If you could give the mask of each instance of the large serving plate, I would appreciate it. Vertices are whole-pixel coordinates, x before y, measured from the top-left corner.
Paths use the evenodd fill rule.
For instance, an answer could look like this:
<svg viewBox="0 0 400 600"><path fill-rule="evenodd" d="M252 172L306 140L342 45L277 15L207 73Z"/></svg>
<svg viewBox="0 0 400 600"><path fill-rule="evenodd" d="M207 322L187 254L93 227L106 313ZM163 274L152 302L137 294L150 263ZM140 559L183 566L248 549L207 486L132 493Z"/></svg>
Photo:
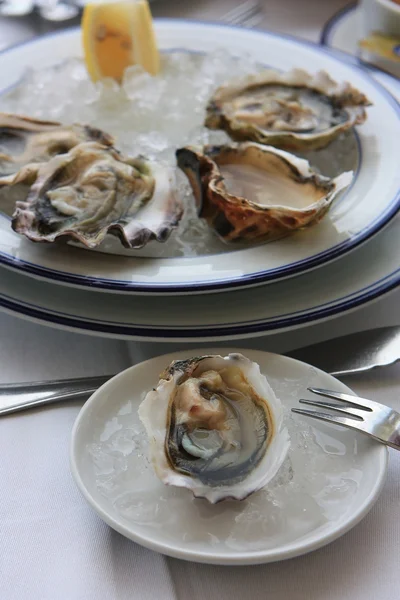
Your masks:
<svg viewBox="0 0 400 600"><path fill-rule="evenodd" d="M126 339L161 341L202 341L252 337L296 328L325 320L352 310L369 302L396 288L400 282L400 218L396 217L381 234L355 251L344 261L336 261L321 269L271 285L235 291L227 298L225 294L173 296L166 300L158 296L148 297L120 295L75 289L29 278L10 270L2 269L0 280L0 305L7 311L41 323L76 331Z"/></svg>
<svg viewBox="0 0 400 600"><path fill-rule="evenodd" d="M170 20L156 21L156 29L159 45L162 50L179 47L187 51L211 51L222 46L239 54L245 52L260 61L280 69L302 66L313 72L325 68L334 79L350 81L370 98L374 105L368 111L368 121L357 131L358 157L353 185L339 199L327 218L317 226L280 241L242 250L227 249L222 253L195 257L145 258L146 250L138 257L118 256L73 248L32 244L11 231L9 219L0 216L0 261L6 266L36 277L85 288L124 292L164 294L204 292L251 286L288 277L323 265L351 251L377 233L393 216L399 208L400 173L397 158L397 141L400 136L400 109L393 97L378 83L364 72L333 53L314 45L274 34L218 25ZM3 53L0 58L0 89L4 90L15 83L29 65L52 65L69 57L81 55L80 30L71 30L21 45Z"/></svg>
<svg viewBox="0 0 400 600"><path fill-rule="evenodd" d="M71 467L73 476L84 497L101 518L114 529L134 541L155 551L182 559L207 563L238 565L264 563L287 559L315 550L341 536L364 517L378 497L385 480L388 455L387 448L360 434L313 420L305 422L296 415L290 420L290 408L298 405L298 397L308 397L307 387L311 385L351 393L345 385L327 374L289 358L260 351L243 350L244 354L258 363L288 412L287 424L291 438L289 457L276 476L277 483L271 482L267 487L242 502L229 501L210 506L205 500L194 500L190 491L163 485L156 477L146 459L148 451L136 410L144 394L158 383L158 375L172 360L200 354L227 353L228 349L205 348L155 358L136 365L114 377L98 390L83 407L74 425L71 447Z"/></svg>

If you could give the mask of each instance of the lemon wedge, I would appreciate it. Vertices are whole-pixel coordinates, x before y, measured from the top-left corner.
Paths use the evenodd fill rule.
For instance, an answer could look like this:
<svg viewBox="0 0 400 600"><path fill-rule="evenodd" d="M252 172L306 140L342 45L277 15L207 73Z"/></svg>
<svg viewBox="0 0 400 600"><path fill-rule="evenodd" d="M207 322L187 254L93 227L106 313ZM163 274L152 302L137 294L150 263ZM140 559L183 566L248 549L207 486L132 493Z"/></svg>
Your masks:
<svg viewBox="0 0 400 600"><path fill-rule="evenodd" d="M92 80L96 81L109 77L121 82L125 70L128 66L136 64L141 65L149 74L156 75L159 71L160 65L159 54L155 38L151 13L147 0L126 0L113 2L95 2L85 5L82 21L82 39L86 66Z"/></svg>

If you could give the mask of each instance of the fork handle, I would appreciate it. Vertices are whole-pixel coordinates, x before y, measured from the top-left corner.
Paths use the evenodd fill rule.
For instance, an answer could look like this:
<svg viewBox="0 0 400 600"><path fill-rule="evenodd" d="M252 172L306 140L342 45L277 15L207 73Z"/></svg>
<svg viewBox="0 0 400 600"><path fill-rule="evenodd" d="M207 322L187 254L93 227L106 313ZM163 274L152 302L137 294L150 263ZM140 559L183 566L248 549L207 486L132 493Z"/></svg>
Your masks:
<svg viewBox="0 0 400 600"><path fill-rule="evenodd" d="M16 384L4 384L0 385L0 415L2 415L30 408L52 403L83 398L88 396L110 379L113 375L88 377L81 378L39 382Z"/></svg>

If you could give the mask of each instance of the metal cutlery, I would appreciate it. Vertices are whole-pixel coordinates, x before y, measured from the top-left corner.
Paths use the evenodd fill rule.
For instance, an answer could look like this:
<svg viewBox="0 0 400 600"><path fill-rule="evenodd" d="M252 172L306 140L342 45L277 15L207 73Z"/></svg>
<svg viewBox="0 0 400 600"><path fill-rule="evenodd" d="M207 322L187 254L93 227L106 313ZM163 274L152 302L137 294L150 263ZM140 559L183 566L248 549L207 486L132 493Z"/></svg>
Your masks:
<svg viewBox="0 0 400 600"><path fill-rule="evenodd" d="M7 16L24 16L29 14L36 8L40 16L44 19L48 21L58 22L70 20L78 16L86 1L80 0L0 0L0 14ZM250 28L257 26L263 18L262 9L259 1L255 0L245 0L226 13L221 19L224 22L234 25L239 25Z"/></svg>
<svg viewBox="0 0 400 600"><path fill-rule="evenodd" d="M247 0L241 3L223 16L221 20L226 23L233 25L239 25L243 27L252 28L257 26L261 22L264 17L261 6L259 1L255 0Z"/></svg>
<svg viewBox="0 0 400 600"><path fill-rule="evenodd" d="M70 0L65 1L59 0L4 0L0 4L0 14L4 16L22 17L31 13L36 6L40 16L49 21L55 21L57 22L69 20L75 17L79 14L80 10L76 3Z"/></svg>
<svg viewBox="0 0 400 600"><path fill-rule="evenodd" d="M333 375L340 376L362 373L376 368L393 364L400 359L400 327L386 327L361 332L340 337L290 352L287 356L292 357L317 367ZM51 403L86 398L114 375L110 375L59 380L0 385L0 415L6 414Z"/></svg>
<svg viewBox="0 0 400 600"><path fill-rule="evenodd" d="M35 4L34 0L4 0L0 5L0 14L7 16L24 16L30 13L33 9Z"/></svg>
<svg viewBox="0 0 400 600"><path fill-rule="evenodd" d="M80 9L75 2L55 0L41 0L37 2L39 10L40 16L49 21L60 22L69 20L74 18L80 13Z"/></svg>
<svg viewBox="0 0 400 600"><path fill-rule="evenodd" d="M324 389L314 388L308 388L312 393L335 400L335 402L317 400L299 399L300 403L330 410L335 412L330 413L304 409L292 408L292 412L359 431L390 447L400 450L400 414L389 407L373 401L355 396Z"/></svg>
<svg viewBox="0 0 400 600"><path fill-rule="evenodd" d="M107 375L105 376L88 377L71 379L48 381L30 382L18 384L4 384L0 385L0 415L6 414L57 402L87 398L89 396L114 375Z"/></svg>
<svg viewBox="0 0 400 600"><path fill-rule="evenodd" d="M285 354L288 356L313 365L335 376L345 376L369 371L376 368L393 364L400 360L400 326L387 326L363 331L339 337L293 351Z"/></svg>

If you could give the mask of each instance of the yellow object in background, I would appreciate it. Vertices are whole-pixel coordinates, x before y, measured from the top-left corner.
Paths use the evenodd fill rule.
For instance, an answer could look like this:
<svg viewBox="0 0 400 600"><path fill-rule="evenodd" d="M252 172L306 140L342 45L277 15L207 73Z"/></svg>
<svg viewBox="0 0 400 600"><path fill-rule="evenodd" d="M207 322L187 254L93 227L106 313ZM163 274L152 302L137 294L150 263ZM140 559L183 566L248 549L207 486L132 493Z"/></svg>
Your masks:
<svg viewBox="0 0 400 600"><path fill-rule="evenodd" d="M109 77L121 82L125 70L128 66L136 64L140 65L152 75L157 75L160 67L159 54L154 33L151 12L147 0L126 0L114 2L95 2L85 5L82 21L82 38L85 60L88 71L93 81Z"/></svg>
<svg viewBox="0 0 400 600"><path fill-rule="evenodd" d="M378 32L374 32L369 36L359 41L359 46L363 49L376 55L393 61L400 62L400 38L384 35Z"/></svg>

